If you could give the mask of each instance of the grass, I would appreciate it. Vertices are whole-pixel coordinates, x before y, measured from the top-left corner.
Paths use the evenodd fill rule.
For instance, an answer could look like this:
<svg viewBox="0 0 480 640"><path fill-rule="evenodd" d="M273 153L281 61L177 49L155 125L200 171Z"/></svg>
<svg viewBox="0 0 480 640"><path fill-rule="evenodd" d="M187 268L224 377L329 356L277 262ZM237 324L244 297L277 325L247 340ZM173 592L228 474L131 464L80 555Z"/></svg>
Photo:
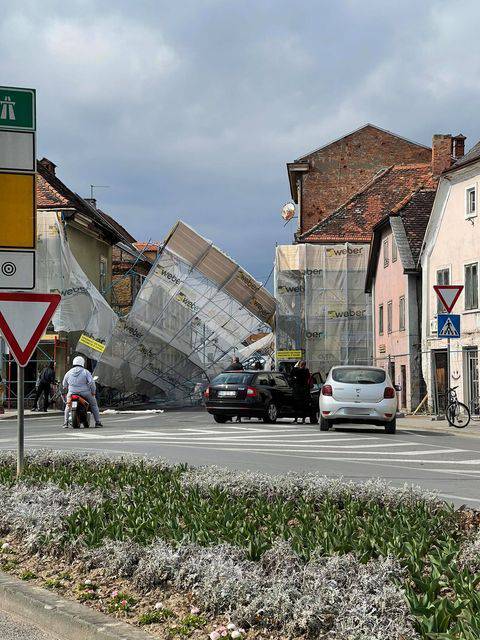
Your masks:
<svg viewBox="0 0 480 640"><path fill-rule="evenodd" d="M391 555L399 559L408 574L402 586L406 594L418 633L427 640L471 640L480 637L480 575L457 569L456 560L464 539L458 514L451 506L439 504L435 509L427 500L392 504L373 497L357 497L354 493L342 497L326 495L320 503L302 494L290 499L261 492L234 496L229 488L214 487L206 492L180 482L186 467L166 468L139 463L117 462L96 464L74 459L70 464L43 464L32 462L26 466L25 481L37 484L53 482L61 486L84 485L99 489L105 497L100 504L81 507L63 520L63 541L66 546L80 539L89 547L99 546L107 539L135 542L146 545L159 538L177 545L191 543L207 546L226 543L246 549L249 558L256 561L280 538L289 541L294 551L306 562L318 550L325 555L354 553L362 562ZM206 622L197 616L188 616L170 629L170 636L187 637ZM4 462L0 466L0 482L8 485L14 482L14 467ZM165 610L142 614L140 625L166 620ZM96 599L96 591L91 586L81 592L82 599ZM112 607L128 609L134 604L129 600L127 606L114 603Z"/></svg>

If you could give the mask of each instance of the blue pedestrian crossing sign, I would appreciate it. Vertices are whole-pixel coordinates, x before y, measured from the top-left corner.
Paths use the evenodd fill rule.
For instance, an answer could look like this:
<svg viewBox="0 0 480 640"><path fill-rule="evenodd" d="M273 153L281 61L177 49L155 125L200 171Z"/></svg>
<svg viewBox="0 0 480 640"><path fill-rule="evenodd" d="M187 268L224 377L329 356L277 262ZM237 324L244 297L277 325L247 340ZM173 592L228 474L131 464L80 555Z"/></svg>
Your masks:
<svg viewBox="0 0 480 640"><path fill-rule="evenodd" d="M460 326L460 315L456 314L438 314L438 327L437 334L438 338L448 338L453 339L461 337Z"/></svg>

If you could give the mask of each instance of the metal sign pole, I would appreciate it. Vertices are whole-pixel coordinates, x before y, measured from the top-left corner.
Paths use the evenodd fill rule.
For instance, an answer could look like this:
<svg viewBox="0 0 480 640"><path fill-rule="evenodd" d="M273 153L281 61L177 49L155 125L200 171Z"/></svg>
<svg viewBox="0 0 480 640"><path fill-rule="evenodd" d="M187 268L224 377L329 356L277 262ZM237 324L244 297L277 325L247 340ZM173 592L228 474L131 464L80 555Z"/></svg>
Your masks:
<svg viewBox="0 0 480 640"><path fill-rule="evenodd" d="M449 400L449 392L451 380L450 375L451 368L450 363L450 343L451 341L449 337L447 340L447 380L446 399L446 403L445 408L447 407Z"/></svg>
<svg viewBox="0 0 480 640"><path fill-rule="evenodd" d="M18 413L17 422L18 431L17 454L17 478L22 474L24 467L24 368L20 366L17 366L17 415Z"/></svg>

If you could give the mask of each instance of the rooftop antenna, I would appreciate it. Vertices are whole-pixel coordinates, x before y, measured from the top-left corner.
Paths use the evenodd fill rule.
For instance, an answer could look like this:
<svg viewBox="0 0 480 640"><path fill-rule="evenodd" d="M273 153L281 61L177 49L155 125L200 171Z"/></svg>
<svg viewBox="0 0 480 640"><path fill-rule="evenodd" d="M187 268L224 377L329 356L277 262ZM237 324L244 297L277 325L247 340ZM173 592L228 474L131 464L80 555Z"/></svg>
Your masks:
<svg viewBox="0 0 480 640"><path fill-rule="evenodd" d="M99 188L110 188L110 185L95 185L91 184L90 187L90 197L93 201L94 197L94 189Z"/></svg>

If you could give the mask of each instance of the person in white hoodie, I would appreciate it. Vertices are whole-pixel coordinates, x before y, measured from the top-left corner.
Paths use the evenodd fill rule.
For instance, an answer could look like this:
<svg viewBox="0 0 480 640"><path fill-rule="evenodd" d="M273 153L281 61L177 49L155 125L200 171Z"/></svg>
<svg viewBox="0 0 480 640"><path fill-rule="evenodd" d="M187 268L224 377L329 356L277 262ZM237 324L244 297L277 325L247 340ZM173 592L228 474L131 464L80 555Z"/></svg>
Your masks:
<svg viewBox="0 0 480 640"><path fill-rule="evenodd" d="M103 426L101 422L99 410L95 395L96 393L96 385L90 372L85 367L85 359L81 356L76 356L73 360L73 366L65 375L63 381L63 388L68 389L67 396L67 403L65 409L64 428L68 428L68 421L72 394L78 394L88 401L91 410L95 420L95 426L99 427Z"/></svg>

